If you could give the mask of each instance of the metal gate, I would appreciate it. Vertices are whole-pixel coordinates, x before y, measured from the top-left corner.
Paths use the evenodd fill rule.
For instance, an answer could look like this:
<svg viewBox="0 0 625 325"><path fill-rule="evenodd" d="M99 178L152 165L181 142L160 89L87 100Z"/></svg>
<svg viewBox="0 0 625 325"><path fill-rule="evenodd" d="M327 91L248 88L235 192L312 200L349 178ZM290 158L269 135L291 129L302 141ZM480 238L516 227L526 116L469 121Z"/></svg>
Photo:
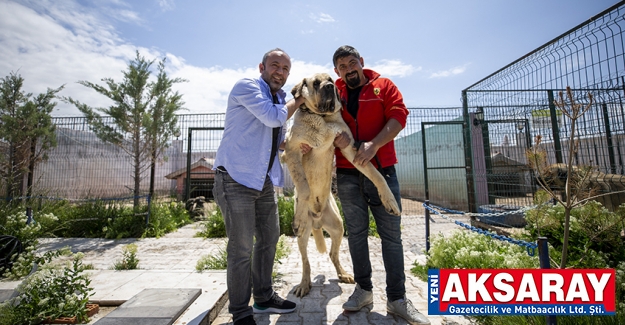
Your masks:
<svg viewBox="0 0 625 325"><path fill-rule="evenodd" d="M535 179L532 171L528 166L525 151L531 147L531 141L529 133L523 131L529 129L529 119L498 119L488 120L482 119L479 112L474 117L475 129L471 135L477 138L473 143L474 149L473 160L473 170L475 182L476 202L479 212L479 206L484 205L517 203L521 201L526 204L531 203L535 185Z"/></svg>
<svg viewBox="0 0 625 325"><path fill-rule="evenodd" d="M220 142L224 128L222 127L190 127L188 130L188 140L186 166L186 177L184 181L185 188L184 193L185 200L199 196L203 196L207 199L212 199L212 192L215 172L212 170L214 162L214 157ZM204 153L204 156L199 158L196 162L191 162L198 157L194 152L201 154ZM194 142L194 132L197 135Z"/></svg>
<svg viewBox="0 0 625 325"><path fill-rule="evenodd" d="M421 122L421 127L423 131L422 141L423 151L423 167L425 191L425 200L437 205L448 208L465 211L469 210L471 201L469 195L474 192L471 190L472 180L470 158L470 147L464 127L465 122L461 120L456 121L434 122Z"/></svg>

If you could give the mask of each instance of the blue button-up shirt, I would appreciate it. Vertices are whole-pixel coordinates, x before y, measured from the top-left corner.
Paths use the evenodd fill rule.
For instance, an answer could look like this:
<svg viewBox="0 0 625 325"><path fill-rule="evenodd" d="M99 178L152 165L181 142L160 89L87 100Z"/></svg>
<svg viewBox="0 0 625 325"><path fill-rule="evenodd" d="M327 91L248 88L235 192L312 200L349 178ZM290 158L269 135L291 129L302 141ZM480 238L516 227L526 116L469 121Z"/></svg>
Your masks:
<svg viewBox="0 0 625 325"><path fill-rule="evenodd" d="M261 77L241 79L236 83L231 92L228 99L223 137L217 152L214 167L222 166L226 168L230 176L236 181L244 186L261 191L268 173L273 185L282 187L284 183L282 167L277 152L271 171L267 172L271 156L272 142L272 128L281 127L279 134L278 145L283 141L285 133L285 125L288 113L285 103L286 93L281 89L276 95L280 104L274 104L269 86Z"/></svg>

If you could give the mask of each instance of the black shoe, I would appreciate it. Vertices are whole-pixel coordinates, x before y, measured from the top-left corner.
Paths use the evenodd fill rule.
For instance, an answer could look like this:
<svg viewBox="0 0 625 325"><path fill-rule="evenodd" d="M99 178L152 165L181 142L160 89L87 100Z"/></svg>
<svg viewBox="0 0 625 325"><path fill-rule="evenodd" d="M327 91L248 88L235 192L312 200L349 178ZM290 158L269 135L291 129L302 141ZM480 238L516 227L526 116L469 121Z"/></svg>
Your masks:
<svg viewBox="0 0 625 325"><path fill-rule="evenodd" d="M234 325L255 325L257 324L254 319L253 316L254 315L250 315L248 316L247 316L234 322Z"/></svg>
<svg viewBox="0 0 625 325"><path fill-rule="evenodd" d="M294 311L296 307L295 303L288 300L283 299L274 293L272 297L267 301L262 303L254 302L253 309L254 313L277 313L279 314L290 313Z"/></svg>

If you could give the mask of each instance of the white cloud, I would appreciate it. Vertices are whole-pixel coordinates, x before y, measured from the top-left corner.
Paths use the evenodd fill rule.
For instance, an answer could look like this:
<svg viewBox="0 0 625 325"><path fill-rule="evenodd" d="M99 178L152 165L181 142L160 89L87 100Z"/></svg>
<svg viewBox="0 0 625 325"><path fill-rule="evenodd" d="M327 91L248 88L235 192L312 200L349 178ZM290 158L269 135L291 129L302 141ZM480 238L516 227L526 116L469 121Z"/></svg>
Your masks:
<svg viewBox="0 0 625 325"><path fill-rule="evenodd" d="M105 77L119 77L128 60L134 56L134 47L120 41L112 28L94 16L78 10L69 11L71 4L64 3L60 6L50 6L43 15L32 9L13 2L0 2L0 58L0 76L4 77L13 71L25 78L24 91L38 93L44 92L48 88L56 88L66 83L66 88L60 94L64 96L75 96L81 99L89 98L94 100L89 104L98 106L105 105L107 102L90 93L86 88L75 83L78 79L96 82ZM70 108L67 104L60 103L57 107L59 113L77 115L78 111Z"/></svg>
<svg viewBox="0 0 625 325"><path fill-rule="evenodd" d="M338 77L334 72L332 65L326 65L324 66L320 65L297 60L298 59L293 59L291 73L288 78L287 82L284 87L284 90L290 93L291 88L305 78L310 76L316 73L328 73L335 81Z"/></svg>
<svg viewBox="0 0 625 325"><path fill-rule="evenodd" d="M134 11L125 9L119 9L117 10L113 10L112 12L112 16L116 17L117 19L122 21L129 22L141 23L143 22L138 13Z"/></svg>
<svg viewBox="0 0 625 325"><path fill-rule="evenodd" d="M435 72L431 74L429 78L443 78L464 73L466 71L467 65L463 65L446 70Z"/></svg>
<svg viewBox="0 0 625 325"><path fill-rule="evenodd" d="M171 77L179 77L188 80L188 82L180 83L174 86L175 90L179 91L183 96L187 110L181 113L208 113L225 112L226 108L228 94L236 81L244 77L259 75L258 67L239 69L235 70L218 67L205 68L193 66L186 64L181 59L181 64L178 65L168 64Z"/></svg>
<svg viewBox="0 0 625 325"><path fill-rule="evenodd" d="M311 13L309 16L312 20L318 23L331 23L335 22L335 20L331 15L324 13L317 14Z"/></svg>
<svg viewBox="0 0 625 325"><path fill-rule="evenodd" d="M423 69L420 67L416 67L416 68L409 64L405 64L398 60L381 60L368 67L374 70L382 75L386 77L406 77L410 75L415 72L421 71ZM367 63L365 61L365 67L367 67Z"/></svg>
<svg viewBox="0 0 625 325"><path fill-rule="evenodd" d="M137 50L149 60L166 58L166 70L172 78L182 78L188 80L173 87L182 94L187 110L182 113L204 113L225 112L228 93L239 78L259 76L258 65L233 69L218 66L208 67L199 67L187 64L183 58L174 54L136 46L122 39L112 25L94 9L88 9L70 1L39 0L35 6L31 3L26 6L17 2L0 1L0 59L0 77L8 76L13 71L24 77L24 91L36 94L45 92L47 88L56 88L65 84L65 89L58 95L73 98L93 107L109 107L112 103L109 99L76 82L82 80L103 85L102 78L110 78L117 82L122 80L122 71L126 70L129 62L134 59ZM322 66L294 59L292 63L292 72L284 88L290 96L290 89L305 77L317 72L326 72L336 79L331 65ZM75 107L59 100L53 116L82 116ZM118 0L112 0L118 7L124 5Z"/></svg>
<svg viewBox="0 0 625 325"><path fill-rule="evenodd" d="M35 93L45 92L47 88L56 88L64 84L65 88L59 95L73 98L93 107L107 107L112 103L109 99L91 89L75 83L81 80L103 85L102 78L111 78L116 81L122 81L122 71L126 69L129 61L135 58L136 51L150 60L167 57L166 68L171 77L186 78L189 82L178 84L174 87L182 94L190 113L225 112L227 96L235 81L243 77L258 75L258 67L254 67L235 70L218 67L204 68L192 66L185 63L184 59L170 53L161 53L155 50L135 46L121 39L113 27L97 14L77 5L73 2L42 2L45 6L45 10L35 4L29 7L13 2L0 1L0 58L0 77L8 76L12 72L20 74L24 79L23 91ZM53 115L58 116L81 116L80 112L72 105L59 101Z"/></svg>
<svg viewBox="0 0 625 325"><path fill-rule="evenodd" d="M159 0L158 3L161 8L162 11L170 11L174 9L175 7L175 5L174 0Z"/></svg>

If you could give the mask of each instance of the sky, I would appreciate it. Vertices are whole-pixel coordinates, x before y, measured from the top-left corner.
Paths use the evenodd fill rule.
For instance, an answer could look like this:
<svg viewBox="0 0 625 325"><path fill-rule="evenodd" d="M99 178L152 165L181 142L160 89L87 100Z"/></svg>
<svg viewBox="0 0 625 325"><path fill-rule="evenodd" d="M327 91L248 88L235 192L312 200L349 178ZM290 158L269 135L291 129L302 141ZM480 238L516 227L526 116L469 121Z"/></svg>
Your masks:
<svg viewBox="0 0 625 325"><path fill-rule="evenodd" d="M228 94L236 81L242 78L260 76L259 65L265 52L279 46L292 58L292 71L284 87L291 98L290 89L305 77L318 72L326 72L336 78L331 55L342 45L353 45L364 59L364 65L391 79L402 93L407 107L461 107L461 91L510 63L559 36L618 2L614 0L488 0L318 1L194 0L0 0L0 79L14 73L24 77L23 90L36 94L65 85L59 95L73 98L92 107L109 107L111 100L76 82L85 81L103 85L102 78L109 78L121 83L124 71L137 52L154 62L153 69L164 58L168 76L187 80L174 86L186 102L181 114L225 113ZM52 116L82 116L81 111L60 100Z"/></svg>

